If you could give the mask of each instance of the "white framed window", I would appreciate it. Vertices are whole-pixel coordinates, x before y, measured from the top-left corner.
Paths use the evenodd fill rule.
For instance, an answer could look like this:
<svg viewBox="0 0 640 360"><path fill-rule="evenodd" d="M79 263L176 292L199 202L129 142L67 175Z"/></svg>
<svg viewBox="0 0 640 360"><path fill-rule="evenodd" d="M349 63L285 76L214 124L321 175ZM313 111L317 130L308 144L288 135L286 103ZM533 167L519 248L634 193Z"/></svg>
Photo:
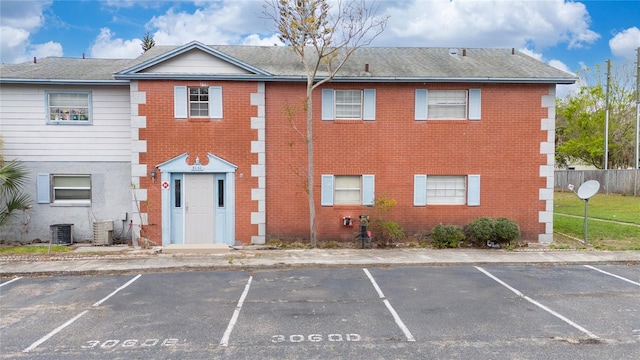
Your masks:
<svg viewBox="0 0 640 360"><path fill-rule="evenodd" d="M362 90L335 90L335 98L334 102L335 106L335 115L336 119L362 119Z"/></svg>
<svg viewBox="0 0 640 360"><path fill-rule="evenodd" d="M414 175L414 206L439 205L457 205L480 206L480 175Z"/></svg>
<svg viewBox="0 0 640 360"><path fill-rule="evenodd" d="M375 120L376 114L376 89L341 90L322 89L322 120Z"/></svg>
<svg viewBox="0 0 640 360"><path fill-rule="evenodd" d="M467 90L430 90L428 98L428 107L427 111L428 115L428 119L450 119L454 120L467 118Z"/></svg>
<svg viewBox="0 0 640 360"><path fill-rule="evenodd" d="M415 89L415 120L481 120L481 89L455 90L437 90Z"/></svg>
<svg viewBox="0 0 640 360"><path fill-rule="evenodd" d="M174 86L174 117L177 119L200 118L223 119L222 87L218 86L198 87Z"/></svg>
<svg viewBox="0 0 640 360"><path fill-rule="evenodd" d="M346 205L373 205L374 201L374 175L330 175L326 174L322 175L321 206Z"/></svg>
<svg viewBox="0 0 640 360"><path fill-rule="evenodd" d="M56 205L91 205L92 191L91 175L85 174L55 174L41 173L37 175L37 203L50 203Z"/></svg>
<svg viewBox="0 0 640 360"><path fill-rule="evenodd" d="M91 105L91 92L68 92L46 91L46 104L48 117L46 123L53 124L92 124Z"/></svg>
<svg viewBox="0 0 640 360"><path fill-rule="evenodd" d="M334 181L334 205L342 205L361 204L361 193L362 187L361 176L335 176Z"/></svg>
<svg viewBox="0 0 640 360"><path fill-rule="evenodd" d="M427 199L427 205L460 205L466 203L466 176L427 176L427 183L426 187Z"/></svg>
<svg viewBox="0 0 640 360"><path fill-rule="evenodd" d="M209 117L209 87L188 87L189 95L189 117Z"/></svg>

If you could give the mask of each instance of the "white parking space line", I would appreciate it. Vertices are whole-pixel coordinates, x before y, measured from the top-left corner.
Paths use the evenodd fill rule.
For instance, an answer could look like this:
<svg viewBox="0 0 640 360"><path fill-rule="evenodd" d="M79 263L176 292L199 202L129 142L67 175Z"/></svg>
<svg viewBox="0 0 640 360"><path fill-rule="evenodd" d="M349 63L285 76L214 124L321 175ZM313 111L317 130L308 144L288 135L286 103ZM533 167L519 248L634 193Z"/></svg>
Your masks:
<svg viewBox="0 0 640 360"><path fill-rule="evenodd" d="M475 268L505 287L524 299L560 319L580 331L584 333L588 336L593 339L600 339L598 336L581 326L560 314L540 303L530 298L519 291L498 278L481 267L475 266Z"/></svg>
<svg viewBox="0 0 640 360"><path fill-rule="evenodd" d="M86 310L82 312L55 329L37 341L35 342L27 348L23 350L24 353L29 352L37 347L62 330L66 327L70 325L78 319L87 313L90 310Z"/></svg>
<svg viewBox="0 0 640 360"><path fill-rule="evenodd" d="M412 342L416 341L414 337L410 331L403 322L388 300L383 293L379 287L377 283L368 270L368 269L364 268L363 270L367 276L370 280L372 284L379 296L383 301L385 305L392 315L395 321L398 326L403 332L408 341Z"/></svg>
<svg viewBox="0 0 640 360"><path fill-rule="evenodd" d="M117 289L107 296L101 300L97 302L91 306L96 307L100 305L108 299L114 295L128 286L142 276L139 273L138 275Z"/></svg>
<svg viewBox="0 0 640 360"><path fill-rule="evenodd" d="M9 284L18 280L22 278L23 277L18 277L13 279L12 279L1 284L0 285L1 288L3 286Z"/></svg>
<svg viewBox="0 0 640 360"><path fill-rule="evenodd" d="M640 286L640 283L638 282L633 281L629 279L613 274L597 268L589 265L582 265L588 268L599 272L605 274L619 279L635 285Z"/></svg>
<svg viewBox="0 0 640 360"><path fill-rule="evenodd" d="M27 348L22 351L24 352L28 352L34 349L62 330L68 326L87 313L90 310L85 310L52 331L31 345ZM105 301L120 291L125 288L136 280L141 277L141 273L123 285L101 300L91 306L96 307L100 305Z"/></svg>
<svg viewBox="0 0 640 360"><path fill-rule="evenodd" d="M245 299L248 293L252 280L252 276L250 276L243 292L234 311L234 312L226 330L225 331L221 340L219 344L224 347L228 346L231 333L236 323Z"/></svg>

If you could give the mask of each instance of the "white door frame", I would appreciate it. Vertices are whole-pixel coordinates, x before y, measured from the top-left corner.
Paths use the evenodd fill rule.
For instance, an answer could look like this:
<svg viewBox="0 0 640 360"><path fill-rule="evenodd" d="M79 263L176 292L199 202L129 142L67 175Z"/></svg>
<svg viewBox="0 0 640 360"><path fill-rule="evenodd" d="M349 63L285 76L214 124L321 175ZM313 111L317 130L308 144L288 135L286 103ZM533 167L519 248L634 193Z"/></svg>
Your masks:
<svg viewBox="0 0 640 360"><path fill-rule="evenodd" d="M185 153L156 166L161 172L159 187L161 187L162 217L162 245L165 246L171 243L172 218L171 183L171 174L178 173L188 174L193 173L209 173L224 174L225 192L226 196L225 201L225 215L223 218L223 240L216 239L216 241L231 245L235 245L235 174L237 166L212 154L207 154L208 161L207 165L202 165L198 157L193 165L186 164L189 154ZM213 177L218 180L219 175ZM217 227L222 224L216 224Z"/></svg>

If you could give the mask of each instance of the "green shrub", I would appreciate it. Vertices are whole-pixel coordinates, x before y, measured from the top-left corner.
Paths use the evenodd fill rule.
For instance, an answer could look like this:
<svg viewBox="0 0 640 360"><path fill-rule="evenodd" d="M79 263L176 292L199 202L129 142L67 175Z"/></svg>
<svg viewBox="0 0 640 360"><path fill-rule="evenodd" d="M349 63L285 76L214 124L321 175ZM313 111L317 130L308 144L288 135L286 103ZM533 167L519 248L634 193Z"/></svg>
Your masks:
<svg viewBox="0 0 640 360"><path fill-rule="evenodd" d="M374 235L374 241L378 247L385 247L389 246L395 242L400 242L406 238L404 231L399 225L399 224L393 221L375 220L370 223L370 228Z"/></svg>
<svg viewBox="0 0 640 360"><path fill-rule="evenodd" d="M494 235L496 240L500 243L509 243L509 244L513 241L518 239L520 235L520 230L518 225L515 221L502 217L495 219L494 230Z"/></svg>
<svg viewBox="0 0 640 360"><path fill-rule="evenodd" d="M495 222L492 218L486 217L482 217L476 219L470 223L469 228L468 226L469 235L473 242L478 245L483 245L494 238L495 226Z"/></svg>
<svg viewBox="0 0 640 360"><path fill-rule="evenodd" d="M460 241L464 240L465 236L463 232L461 227L456 225L447 225L439 224L433 229L432 236L432 245L437 248L453 248L458 247Z"/></svg>

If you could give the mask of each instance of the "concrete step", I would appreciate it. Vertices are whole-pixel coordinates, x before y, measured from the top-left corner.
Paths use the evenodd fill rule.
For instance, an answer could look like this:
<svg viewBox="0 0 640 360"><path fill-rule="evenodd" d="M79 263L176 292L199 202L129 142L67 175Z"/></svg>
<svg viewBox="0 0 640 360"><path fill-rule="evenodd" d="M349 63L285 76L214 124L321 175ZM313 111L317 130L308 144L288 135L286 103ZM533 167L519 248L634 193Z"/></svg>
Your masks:
<svg viewBox="0 0 640 360"><path fill-rule="evenodd" d="M230 246L225 244L170 244L162 247L162 253L165 254L223 254L228 253L232 250Z"/></svg>

